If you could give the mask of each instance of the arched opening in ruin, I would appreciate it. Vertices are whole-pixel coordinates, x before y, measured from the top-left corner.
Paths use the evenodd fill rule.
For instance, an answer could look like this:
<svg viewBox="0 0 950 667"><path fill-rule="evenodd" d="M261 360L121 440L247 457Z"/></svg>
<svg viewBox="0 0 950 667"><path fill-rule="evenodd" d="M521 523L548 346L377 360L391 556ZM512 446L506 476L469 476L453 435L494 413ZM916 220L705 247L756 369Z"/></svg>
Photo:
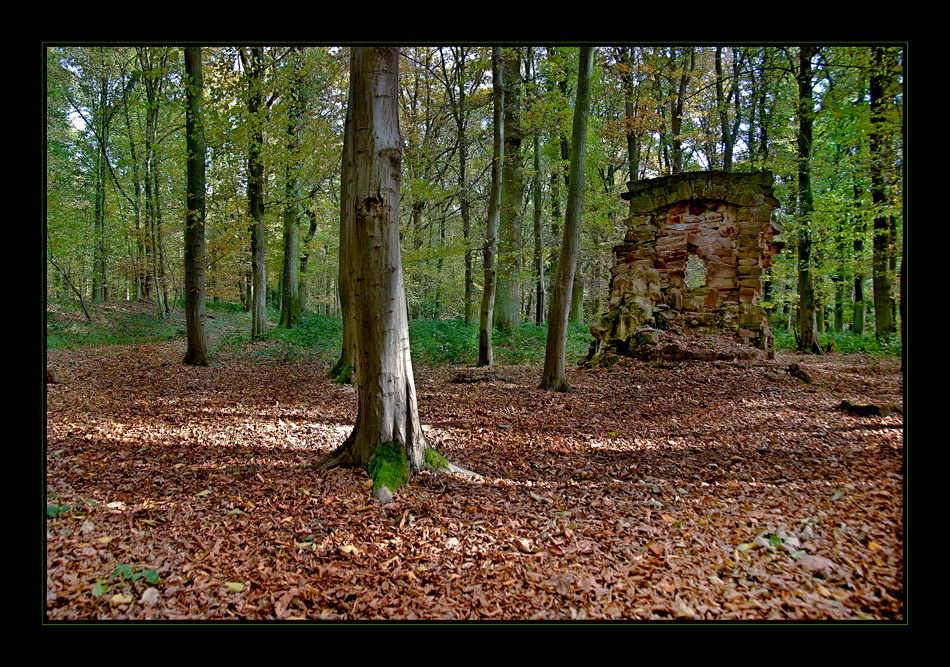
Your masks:
<svg viewBox="0 0 950 667"><path fill-rule="evenodd" d="M687 288L695 288L705 286L707 278L707 271L705 262L696 252L691 252L687 257L685 265L684 281Z"/></svg>

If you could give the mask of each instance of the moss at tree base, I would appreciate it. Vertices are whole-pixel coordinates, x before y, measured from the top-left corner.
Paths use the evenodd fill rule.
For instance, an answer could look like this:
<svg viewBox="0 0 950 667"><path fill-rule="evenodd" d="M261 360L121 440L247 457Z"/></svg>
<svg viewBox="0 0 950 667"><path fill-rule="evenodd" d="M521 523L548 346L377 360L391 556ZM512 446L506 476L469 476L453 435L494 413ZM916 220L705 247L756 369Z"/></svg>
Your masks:
<svg viewBox="0 0 950 667"><path fill-rule="evenodd" d="M374 493L383 486L394 493L408 482L408 465L405 448L397 442L382 442L377 446L376 451L368 467L368 471L374 483L373 488Z"/></svg>
<svg viewBox="0 0 950 667"><path fill-rule="evenodd" d="M424 452L424 462L427 468L437 472L447 470L449 467L449 462L440 454L435 450L427 447Z"/></svg>
<svg viewBox="0 0 950 667"><path fill-rule="evenodd" d="M337 384L353 384L354 380L353 376L355 372L355 368L352 366L343 366L342 368L335 366L330 372L329 376L334 379Z"/></svg>

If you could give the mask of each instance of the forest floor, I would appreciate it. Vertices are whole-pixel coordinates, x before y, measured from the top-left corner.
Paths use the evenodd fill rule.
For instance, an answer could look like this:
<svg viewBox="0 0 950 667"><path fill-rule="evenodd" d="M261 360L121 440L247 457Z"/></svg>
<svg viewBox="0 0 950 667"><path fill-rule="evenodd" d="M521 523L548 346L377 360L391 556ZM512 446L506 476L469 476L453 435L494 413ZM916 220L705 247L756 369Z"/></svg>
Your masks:
<svg viewBox="0 0 950 667"><path fill-rule="evenodd" d="M779 353L774 362L620 362L609 369L568 371L573 393L554 394L539 390L540 368L503 365L489 373L459 366L415 367L420 412L430 443L447 458L484 476L481 481L421 473L386 506L372 500L365 471L316 469L315 463L343 441L357 414L356 390L326 379L329 365L311 358L261 358L234 348L219 353L217 368L183 367L184 341L50 350L46 358L64 382L46 385L46 619L58 620L373 620L837 620L904 621L904 456L902 415L857 416L839 408L842 403L903 405L899 359L857 354L809 356ZM811 382L787 372L797 362Z"/></svg>

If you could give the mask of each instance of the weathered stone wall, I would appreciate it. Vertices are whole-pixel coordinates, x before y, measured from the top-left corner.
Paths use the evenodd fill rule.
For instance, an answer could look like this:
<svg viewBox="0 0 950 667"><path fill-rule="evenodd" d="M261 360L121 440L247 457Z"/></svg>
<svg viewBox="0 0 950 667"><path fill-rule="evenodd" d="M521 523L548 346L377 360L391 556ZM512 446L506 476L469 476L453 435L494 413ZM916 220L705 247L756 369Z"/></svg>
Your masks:
<svg viewBox="0 0 950 667"><path fill-rule="evenodd" d="M630 191L623 197L631 202L624 242L614 248L617 261L612 268L608 312L591 330L596 340L590 356L595 356L610 348L622 354L629 354L631 337L639 327L653 327L674 331L698 330L707 333L726 333L773 356L772 337L765 312L758 303L762 293L764 273L782 244L772 212L779 204L772 192L773 177L769 172L733 173L715 171L690 173L629 183ZM698 287L686 284L687 260L693 254L705 265L705 280Z"/></svg>

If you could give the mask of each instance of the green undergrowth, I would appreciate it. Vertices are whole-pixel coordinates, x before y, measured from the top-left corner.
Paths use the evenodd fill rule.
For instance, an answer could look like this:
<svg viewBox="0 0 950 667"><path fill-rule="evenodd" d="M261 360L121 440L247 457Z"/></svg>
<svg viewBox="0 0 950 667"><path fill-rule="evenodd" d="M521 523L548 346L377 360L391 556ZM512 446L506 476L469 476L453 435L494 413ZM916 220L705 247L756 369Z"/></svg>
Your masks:
<svg viewBox="0 0 950 667"><path fill-rule="evenodd" d="M818 341L822 348L827 350L830 343L833 343L831 351L844 354L855 353L867 353L885 356L900 356L902 349L900 334L895 334L878 340L873 333L860 335L856 335L852 333L829 332L822 334L818 334ZM797 342L793 333L784 328L773 331L774 341L776 349L788 350L792 351L797 348Z"/></svg>
<svg viewBox="0 0 950 667"><path fill-rule="evenodd" d="M305 314L294 327L281 327L274 324L279 318L279 311L268 312L271 325L268 329L263 341L248 348L258 358L289 362L294 359L308 357L327 362L334 362L339 355L342 342L342 322L340 318L324 315ZM249 333L246 329L243 333L242 342L249 342Z"/></svg>
<svg viewBox="0 0 950 667"><path fill-rule="evenodd" d="M337 361L342 343L342 320L336 316L305 314L298 324L290 328L277 326L280 311L268 309L268 329L262 340L250 341L251 316L238 304L209 302L206 307L209 338L213 352L227 350L244 354L262 363L284 363L303 358L310 358L332 364ZM106 304L89 306L94 319L88 322L77 304L63 303L47 308L46 341L49 349L96 345L137 344L185 337L184 304L180 303L170 317L161 318L155 307L147 304ZM430 365L474 364L477 358L478 324L466 325L462 319L411 320L408 325L413 362ZM495 330L493 334L494 363L501 365L523 364L541 366L544 360L547 326L524 323L512 331ZM586 354L591 340L587 324L571 324L568 329L567 358L569 363L577 362Z"/></svg>
<svg viewBox="0 0 950 667"><path fill-rule="evenodd" d="M342 343L342 322L340 318L323 315L304 316L298 325L290 329L272 326L261 343L253 346L254 354L261 358L281 361L311 355L331 364L337 361ZM432 365L463 364L474 364L477 358L478 324L466 325L462 319L445 320L409 320L410 345L413 362ZM515 331L495 331L493 335L494 363L502 365L524 364L543 365L547 332L547 326L524 323ZM567 356L569 362L577 361L585 355L590 343L589 328L582 324L571 324L568 331ZM247 342L247 335L239 336L239 342Z"/></svg>
<svg viewBox="0 0 950 667"><path fill-rule="evenodd" d="M101 305L93 304L87 305L92 319L87 319L80 307L65 303L57 303L46 307L45 335L47 348L53 349L95 345L126 345L173 339L185 333L183 320L179 317L161 318L154 308L105 304Z"/></svg>
<svg viewBox="0 0 950 667"><path fill-rule="evenodd" d="M446 320L412 320L409 325L410 338L413 360L435 365L448 364L474 364L477 359L478 337L478 324L466 325L462 319ZM539 325L523 322L516 330L495 330L492 337L494 362L501 365L543 365L547 333L547 324ZM584 324L570 324L568 331L566 356L569 362L576 362L586 354L591 340L588 326Z"/></svg>

